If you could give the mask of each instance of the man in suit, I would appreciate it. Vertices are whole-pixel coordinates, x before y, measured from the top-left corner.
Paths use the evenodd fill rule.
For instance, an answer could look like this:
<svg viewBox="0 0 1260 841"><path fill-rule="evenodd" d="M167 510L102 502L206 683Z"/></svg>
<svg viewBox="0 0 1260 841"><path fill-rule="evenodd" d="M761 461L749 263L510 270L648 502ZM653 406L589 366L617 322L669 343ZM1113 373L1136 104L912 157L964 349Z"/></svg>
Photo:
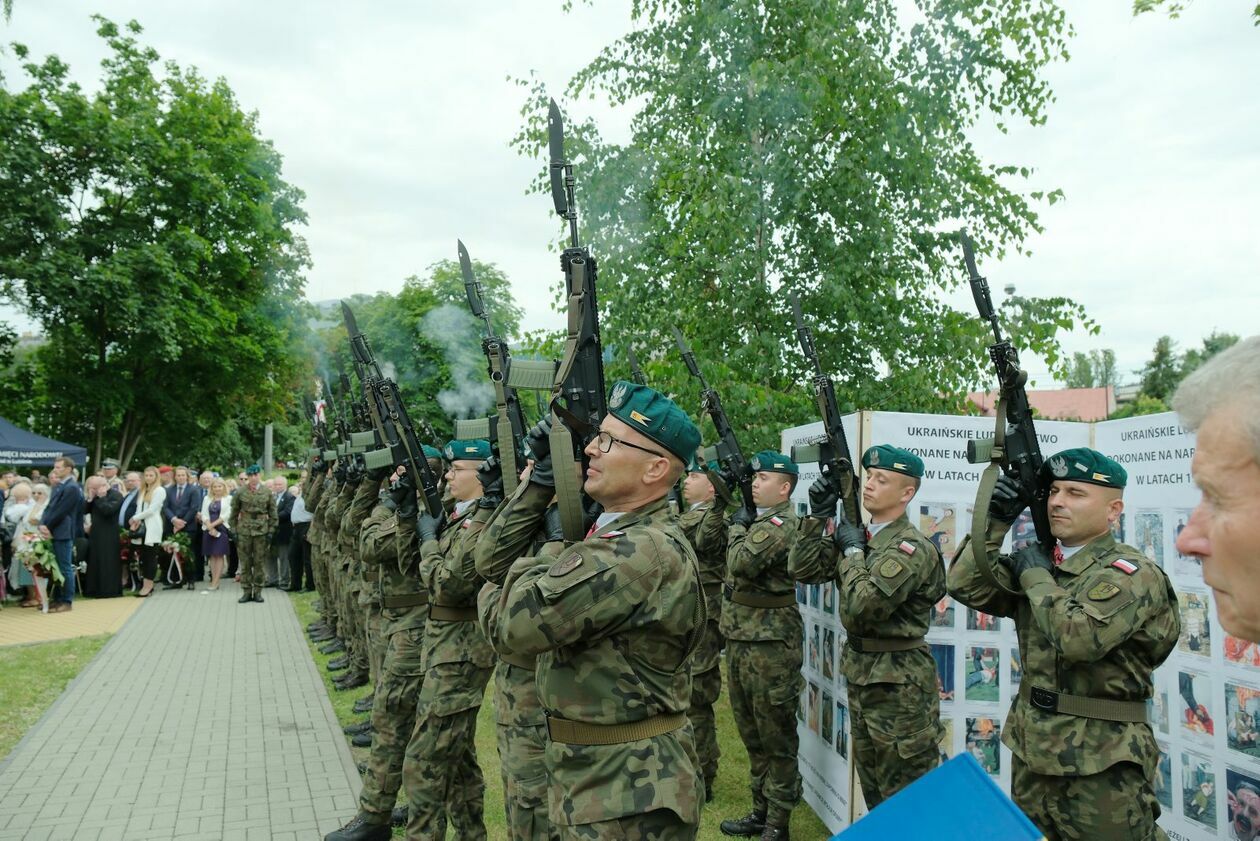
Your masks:
<svg viewBox="0 0 1260 841"><path fill-rule="evenodd" d="M73 561L73 548L75 539L81 535L84 511L84 497L81 489L75 479L75 465L71 458L62 456L55 460L51 474L54 484L49 501L41 518L39 529L41 536L52 539L54 555L65 581L59 598L55 604L49 608L49 614L71 611L75 590L75 579Z"/></svg>
<svg viewBox="0 0 1260 841"><path fill-rule="evenodd" d="M279 587L288 588L290 579L288 553L292 532L291 515L295 497L288 493L288 481L282 476L276 476L270 482L272 493L277 507L278 525L273 536L271 551L266 564L266 587Z"/></svg>
<svg viewBox="0 0 1260 841"><path fill-rule="evenodd" d="M201 496L199 486L191 482L188 467L180 466L174 469L174 483L166 489L166 496L163 506L163 517L169 524L172 534L186 533L190 541L189 558L184 559L184 570L179 584L166 583L166 589L184 586L200 578L198 571L193 570L200 537L200 527L197 519L201 506Z"/></svg>
<svg viewBox="0 0 1260 841"><path fill-rule="evenodd" d="M127 528L130 521L135 515L138 505L139 490L142 482L142 477L140 473L135 471L125 473L123 480L125 489L125 494L118 518L118 525L121 530ZM128 586L127 580L130 576L130 570L129 565L122 565L121 569L124 578L123 585L124 589Z"/></svg>

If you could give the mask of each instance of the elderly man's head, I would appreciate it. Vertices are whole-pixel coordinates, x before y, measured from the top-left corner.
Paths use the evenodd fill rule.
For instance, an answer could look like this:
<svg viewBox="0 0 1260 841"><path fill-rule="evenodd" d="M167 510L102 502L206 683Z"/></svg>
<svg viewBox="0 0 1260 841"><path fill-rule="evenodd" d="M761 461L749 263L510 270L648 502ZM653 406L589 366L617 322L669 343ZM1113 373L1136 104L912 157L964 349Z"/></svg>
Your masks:
<svg viewBox="0 0 1260 841"><path fill-rule="evenodd" d="M1202 558L1204 579L1215 595L1219 619L1227 632L1251 641L1260 641L1260 336L1251 337L1218 354L1187 378L1176 392L1172 404L1186 426L1198 432L1192 472L1204 496L1177 540L1178 552Z"/></svg>

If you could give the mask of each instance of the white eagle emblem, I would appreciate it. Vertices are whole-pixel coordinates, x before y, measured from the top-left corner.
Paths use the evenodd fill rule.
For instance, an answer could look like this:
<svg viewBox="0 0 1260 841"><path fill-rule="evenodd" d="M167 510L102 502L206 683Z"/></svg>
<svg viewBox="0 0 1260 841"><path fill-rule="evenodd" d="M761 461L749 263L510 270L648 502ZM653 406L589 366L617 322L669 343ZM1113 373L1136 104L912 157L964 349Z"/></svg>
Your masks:
<svg viewBox="0 0 1260 841"><path fill-rule="evenodd" d="M1053 475L1058 478L1062 478L1068 475L1068 466L1066 460L1060 457L1050 459L1049 464L1050 470Z"/></svg>
<svg viewBox="0 0 1260 841"><path fill-rule="evenodd" d="M754 457L751 461L750 465L754 471L760 471L761 467L760 458Z"/></svg>
<svg viewBox="0 0 1260 841"><path fill-rule="evenodd" d="M445 455L448 460L454 460L454 452L453 448L448 444L445 448Z"/></svg>
<svg viewBox="0 0 1260 841"><path fill-rule="evenodd" d="M872 449L869 458L869 462L871 466L878 466L880 461L880 451L876 449Z"/></svg>
<svg viewBox="0 0 1260 841"><path fill-rule="evenodd" d="M615 386L611 395L609 403L611 409L615 409L620 408L624 401L628 392L628 388L626 384L622 383Z"/></svg>

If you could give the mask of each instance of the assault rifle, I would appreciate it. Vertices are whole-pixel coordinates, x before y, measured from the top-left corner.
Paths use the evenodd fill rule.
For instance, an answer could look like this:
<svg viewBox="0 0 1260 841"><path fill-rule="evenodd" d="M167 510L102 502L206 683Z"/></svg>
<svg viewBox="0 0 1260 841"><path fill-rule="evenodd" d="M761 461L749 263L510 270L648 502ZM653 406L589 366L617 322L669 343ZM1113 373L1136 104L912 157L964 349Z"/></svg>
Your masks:
<svg viewBox="0 0 1260 841"><path fill-rule="evenodd" d="M993 584L998 584L985 548L988 519L988 508L999 470L1017 481L1028 501L1038 541L1048 551L1054 544L1047 507L1048 489L1041 481L1039 476L1043 460L1025 388L1027 373L1020 368L1017 352L1009 339L1003 337L999 320L994 309L987 280L979 274L975 260L973 243L965 231L960 236L973 297L980 316L991 325L995 340L988 350L997 374L999 389L994 436L968 441L968 460L974 464L990 463L983 474L975 505L971 537L973 555L981 562L977 566Z"/></svg>
<svg viewBox="0 0 1260 841"><path fill-rule="evenodd" d="M861 520L857 478L836 398L833 382L823 369L814 341L812 329L805 322L799 297L794 295L792 301L797 336L804 355L814 368L813 389L824 428L825 437L818 443L818 461L821 474L834 480L841 496L841 513L849 523L860 524Z"/></svg>
<svg viewBox="0 0 1260 841"><path fill-rule="evenodd" d="M737 484L740 488L742 506L755 516L756 508L752 494L753 469L745 457L722 405L718 392L708 384L696 361L695 357L680 329L676 325L673 329L677 345L690 375L700 382L701 390L701 411L708 414L713 421L718 437L715 447L718 461L725 475L719 476L720 482L714 482L717 491L728 504L732 501L729 490L729 484Z"/></svg>
<svg viewBox="0 0 1260 841"><path fill-rule="evenodd" d="M485 436L497 447L505 495L510 496L516 489L522 468L520 446L525 437L527 426L512 375L517 363L513 363L507 343L495 334L484 303L482 287L475 275L468 252L462 241L457 241L458 254L468 303L472 314L483 321L485 334L482 341L482 349L486 356L489 374L495 393L497 414L491 418ZM542 370L547 385L554 376L554 367L545 362Z"/></svg>
<svg viewBox="0 0 1260 841"><path fill-rule="evenodd" d="M596 432L607 411L596 293L597 263L579 240L574 192L573 165L564 158L564 122L557 104L553 99L549 107L550 184L556 213L569 222L569 245L561 255L561 266L565 277L568 319L565 353L553 381L551 407L553 422L549 445L553 460L557 500L566 541L582 541L586 530L587 504L581 490L586 465L585 444Z"/></svg>
<svg viewBox="0 0 1260 841"><path fill-rule="evenodd" d="M365 461L367 467L406 465L408 472L419 484L427 510L441 525L445 520L437 478L430 469L412 423L407 413L397 384L382 374L365 336L359 329L354 316L348 305L342 302L343 316L350 342L352 356L362 368L366 395L370 395L371 418L384 449L369 454Z"/></svg>

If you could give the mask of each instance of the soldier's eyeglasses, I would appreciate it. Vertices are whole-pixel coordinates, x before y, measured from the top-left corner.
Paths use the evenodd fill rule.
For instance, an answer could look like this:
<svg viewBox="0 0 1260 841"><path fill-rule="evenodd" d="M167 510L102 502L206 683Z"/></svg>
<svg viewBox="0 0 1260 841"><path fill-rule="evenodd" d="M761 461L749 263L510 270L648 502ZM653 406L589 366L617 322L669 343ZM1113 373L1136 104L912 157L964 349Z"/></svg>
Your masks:
<svg viewBox="0 0 1260 841"><path fill-rule="evenodd" d="M667 457L663 453L625 441L614 436L610 433L601 429L596 436L599 450L605 454L609 453L613 444L615 443L651 454L658 457Z"/></svg>

